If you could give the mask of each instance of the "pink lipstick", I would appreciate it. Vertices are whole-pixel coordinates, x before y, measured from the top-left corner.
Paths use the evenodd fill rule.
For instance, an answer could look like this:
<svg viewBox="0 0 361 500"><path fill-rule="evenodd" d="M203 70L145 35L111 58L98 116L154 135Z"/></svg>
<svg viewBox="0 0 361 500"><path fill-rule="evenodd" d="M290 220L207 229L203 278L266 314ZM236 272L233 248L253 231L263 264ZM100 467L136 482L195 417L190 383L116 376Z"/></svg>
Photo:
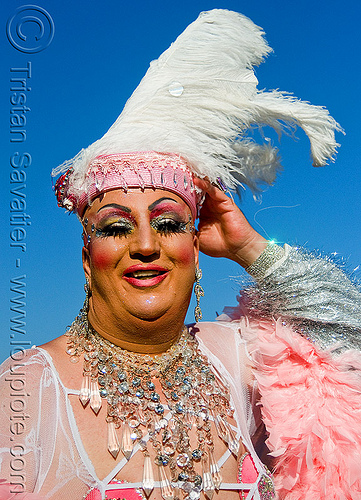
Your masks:
<svg viewBox="0 0 361 500"><path fill-rule="evenodd" d="M139 287L151 287L156 285L161 282L166 278L169 273L169 270L160 266L152 265L144 266L146 265L134 265L126 269L123 273L123 278L129 283L134 286Z"/></svg>

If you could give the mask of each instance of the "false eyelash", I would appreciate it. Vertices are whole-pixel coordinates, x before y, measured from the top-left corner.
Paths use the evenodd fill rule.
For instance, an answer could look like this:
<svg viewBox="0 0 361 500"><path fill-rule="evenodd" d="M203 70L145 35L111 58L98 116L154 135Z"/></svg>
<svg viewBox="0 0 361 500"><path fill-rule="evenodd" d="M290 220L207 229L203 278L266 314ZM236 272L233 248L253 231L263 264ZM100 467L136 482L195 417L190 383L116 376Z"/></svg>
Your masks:
<svg viewBox="0 0 361 500"><path fill-rule="evenodd" d="M133 230L133 226L131 224L125 223L116 222L105 226L104 228L97 228L96 231L96 236L99 237L125 237L130 234Z"/></svg>
<svg viewBox="0 0 361 500"><path fill-rule="evenodd" d="M153 219L150 223L151 227L161 234L167 235L168 234L177 234L186 232L187 224L188 223L170 218L165 218L157 218Z"/></svg>

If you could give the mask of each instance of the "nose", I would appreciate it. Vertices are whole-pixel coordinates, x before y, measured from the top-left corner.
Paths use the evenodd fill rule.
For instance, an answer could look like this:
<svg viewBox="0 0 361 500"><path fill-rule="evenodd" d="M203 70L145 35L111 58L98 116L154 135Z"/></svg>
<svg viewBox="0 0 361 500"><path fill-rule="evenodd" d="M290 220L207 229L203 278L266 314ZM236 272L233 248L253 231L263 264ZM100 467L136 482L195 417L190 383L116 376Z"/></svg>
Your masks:
<svg viewBox="0 0 361 500"><path fill-rule="evenodd" d="M135 259L146 261L151 261L159 257L160 251L160 244L158 235L150 225L148 220L143 223L139 224L137 228L131 237L131 241L129 246L130 256Z"/></svg>

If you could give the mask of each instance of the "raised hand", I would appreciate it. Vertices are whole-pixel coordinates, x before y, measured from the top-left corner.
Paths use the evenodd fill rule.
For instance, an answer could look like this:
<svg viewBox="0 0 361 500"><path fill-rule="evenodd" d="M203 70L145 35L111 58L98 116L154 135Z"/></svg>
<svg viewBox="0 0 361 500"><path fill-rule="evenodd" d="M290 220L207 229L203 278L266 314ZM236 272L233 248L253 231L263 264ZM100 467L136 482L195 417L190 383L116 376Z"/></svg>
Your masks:
<svg viewBox="0 0 361 500"><path fill-rule="evenodd" d="M253 263L266 247L267 241L253 229L241 211L230 197L204 179L195 179L196 185L207 193L200 213L200 217L198 227L198 235L200 248L201 252L213 257L223 257L228 258L237 262L244 267L246 267Z"/></svg>

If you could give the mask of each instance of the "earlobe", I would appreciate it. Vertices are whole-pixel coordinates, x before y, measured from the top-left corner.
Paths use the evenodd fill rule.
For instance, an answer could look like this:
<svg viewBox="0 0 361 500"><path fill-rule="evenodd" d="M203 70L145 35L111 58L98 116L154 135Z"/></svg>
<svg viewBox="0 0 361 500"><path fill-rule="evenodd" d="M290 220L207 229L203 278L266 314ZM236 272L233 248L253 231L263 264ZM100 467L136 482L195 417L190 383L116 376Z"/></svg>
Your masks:
<svg viewBox="0 0 361 500"><path fill-rule="evenodd" d="M91 284L91 275L90 260L90 256L88 248L87 248L84 246L83 245L82 252L82 258L83 268L85 275L86 279L90 282L88 283Z"/></svg>
<svg viewBox="0 0 361 500"><path fill-rule="evenodd" d="M194 251L195 257L195 261L196 267L199 267L199 240L197 235L195 234L193 238Z"/></svg>

